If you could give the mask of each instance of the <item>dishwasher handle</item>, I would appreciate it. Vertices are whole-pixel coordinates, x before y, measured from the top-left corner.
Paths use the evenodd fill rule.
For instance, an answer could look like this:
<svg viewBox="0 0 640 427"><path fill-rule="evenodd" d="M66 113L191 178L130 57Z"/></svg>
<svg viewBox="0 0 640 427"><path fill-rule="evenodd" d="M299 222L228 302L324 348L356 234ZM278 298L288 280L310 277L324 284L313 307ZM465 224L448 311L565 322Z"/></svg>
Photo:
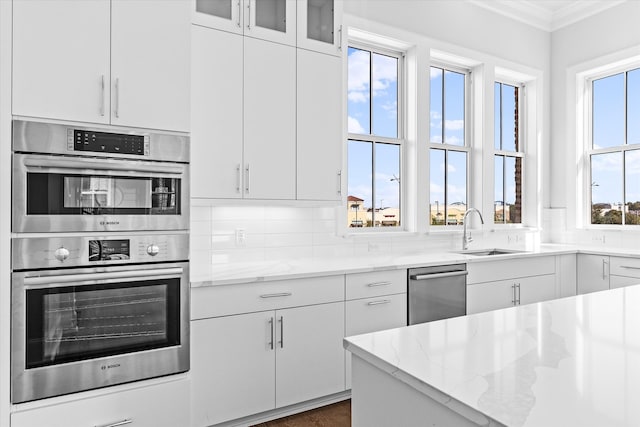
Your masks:
<svg viewBox="0 0 640 427"><path fill-rule="evenodd" d="M460 271L449 272L439 273L427 274L413 275L409 276L411 280L424 280L449 277L464 276L468 275L468 271L464 270Z"/></svg>

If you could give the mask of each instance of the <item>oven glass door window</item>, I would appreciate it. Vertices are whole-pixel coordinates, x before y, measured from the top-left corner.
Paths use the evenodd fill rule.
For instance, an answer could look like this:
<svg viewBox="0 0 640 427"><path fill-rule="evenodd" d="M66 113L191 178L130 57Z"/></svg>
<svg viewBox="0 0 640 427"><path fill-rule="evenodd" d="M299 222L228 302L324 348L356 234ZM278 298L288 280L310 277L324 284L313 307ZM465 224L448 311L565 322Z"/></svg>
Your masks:
<svg viewBox="0 0 640 427"><path fill-rule="evenodd" d="M180 198L181 178L125 177L47 173L36 173L28 172L27 177L27 215L177 215L181 213Z"/></svg>
<svg viewBox="0 0 640 427"><path fill-rule="evenodd" d="M27 290L26 297L26 368L32 368L179 345L180 299L179 289L180 279L172 279L112 284L73 286Z"/></svg>

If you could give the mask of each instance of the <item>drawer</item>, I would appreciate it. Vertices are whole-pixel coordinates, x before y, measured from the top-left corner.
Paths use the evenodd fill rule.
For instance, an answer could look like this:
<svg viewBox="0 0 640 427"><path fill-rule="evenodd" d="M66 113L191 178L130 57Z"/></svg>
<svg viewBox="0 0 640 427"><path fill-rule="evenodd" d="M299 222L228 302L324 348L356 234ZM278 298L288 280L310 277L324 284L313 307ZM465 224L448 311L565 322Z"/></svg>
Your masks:
<svg viewBox="0 0 640 427"><path fill-rule="evenodd" d="M505 260L487 261L468 263L467 268L469 273L467 277L467 284L481 283L486 282L492 282L514 278L551 274L555 273L555 256L546 256L540 257L536 256L534 257L513 258Z"/></svg>
<svg viewBox="0 0 640 427"><path fill-rule="evenodd" d="M191 288L191 320L245 313L324 303L342 301L344 300L344 275L329 276L266 282L228 285L195 288Z"/></svg>
<svg viewBox="0 0 640 427"><path fill-rule="evenodd" d="M630 277L635 278L640 278L640 258L613 257L613 255L610 259L610 274L613 275Z"/></svg>
<svg viewBox="0 0 640 427"><path fill-rule="evenodd" d="M18 410L11 415L11 427L32 427L36 426L57 427L84 427L117 425L118 422L130 421L125 427L173 427L186 425L189 418L189 382L185 377L179 380L91 397L36 408L23 411Z"/></svg>
<svg viewBox="0 0 640 427"><path fill-rule="evenodd" d="M348 300L400 293L407 292L407 271L403 269L401 270L390 270L362 273L346 274L346 299Z"/></svg>
<svg viewBox="0 0 640 427"><path fill-rule="evenodd" d="M345 311L346 320L345 327L346 336L350 336L403 326L407 326L407 293L347 301Z"/></svg>

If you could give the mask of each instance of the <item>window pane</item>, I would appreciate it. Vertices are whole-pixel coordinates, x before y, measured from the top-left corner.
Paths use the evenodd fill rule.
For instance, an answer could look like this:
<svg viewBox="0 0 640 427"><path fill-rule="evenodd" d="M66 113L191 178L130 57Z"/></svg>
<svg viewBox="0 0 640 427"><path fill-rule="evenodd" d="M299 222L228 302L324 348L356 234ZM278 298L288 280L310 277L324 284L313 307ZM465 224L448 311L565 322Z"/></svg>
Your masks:
<svg viewBox="0 0 640 427"><path fill-rule="evenodd" d="M447 182L447 225L461 225L467 204L467 152L448 151Z"/></svg>
<svg viewBox="0 0 640 427"><path fill-rule="evenodd" d="M444 195L445 185L445 151L438 149L430 149L430 225L445 225L445 199Z"/></svg>
<svg viewBox="0 0 640 427"><path fill-rule="evenodd" d="M627 144L640 144L640 69L636 69L628 72L627 77Z"/></svg>
<svg viewBox="0 0 640 427"><path fill-rule="evenodd" d="M400 181L399 177L400 165L400 146L392 144L375 143L375 202L377 202L377 211L375 211L374 224L377 226L400 226Z"/></svg>
<svg viewBox="0 0 640 427"><path fill-rule="evenodd" d="M442 110L442 94L443 74L443 70L432 66L430 69L430 143L442 143L442 123L443 119Z"/></svg>
<svg viewBox="0 0 640 427"><path fill-rule="evenodd" d="M505 219L504 210L504 156L496 155L494 165L494 210L494 223L504 223Z"/></svg>
<svg viewBox="0 0 640 427"><path fill-rule="evenodd" d="M521 223L522 201L521 193L522 183L522 159L520 158L507 156L504 159L505 164L504 181L505 179L504 215L506 223Z"/></svg>
<svg viewBox="0 0 640 427"><path fill-rule="evenodd" d="M623 201L622 152L591 155L591 224L622 224L621 208Z"/></svg>
<svg viewBox="0 0 640 427"><path fill-rule="evenodd" d="M372 62L373 71L372 76L373 85L372 90L373 106L372 121L373 133L374 135L394 138L398 137L397 105L398 97L397 83L398 73L398 59L393 57L373 53Z"/></svg>
<svg viewBox="0 0 640 427"><path fill-rule="evenodd" d="M593 149L619 146L624 144L624 118L625 110L624 73L623 73L593 81Z"/></svg>
<svg viewBox="0 0 640 427"><path fill-rule="evenodd" d="M502 150L509 151L518 151L516 146L517 138L516 134L517 130L516 122L517 118L517 88L513 86L502 84Z"/></svg>
<svg viewBox="0 0 640 427"><path fill-rule="evenodd" d="M445 88L444 92L445 100L445 110L444 114L445 132L445 143L460 146L464 146L464 122L465 114L464 110L465 96L465 78L463 74L450 71L445 71L444 75L445 81Z"/></svg>
<svg viewBox="0 0 640 427"><path fill-rule="evenodd" d="M494 85L494 148L497 150L501 150L501 93L501 84L496 82Z"/></svg>
<svg viewBox="0 0 640 427"><path fill-rule="evenodd" d="M373 197L372 190L372 143L368 142L356 141L350 140L348 144L348 178L347 219L349 227L367 227L372 226L372 219L371 202Z"/></svg>
<svg viewBox="0 0 640 427"><path fill-rule="evenodd" d="M370 134L370 59L371 53L360 49L349 47L348 52L348 133Z"/></svg>
<svg viewBox="0 0 640 427"><path fill-rule="evenodd" d="M625 201L626 205L625 212L625 223L628 224L640 225L640 150L634 150L625 152Z"/></svg>

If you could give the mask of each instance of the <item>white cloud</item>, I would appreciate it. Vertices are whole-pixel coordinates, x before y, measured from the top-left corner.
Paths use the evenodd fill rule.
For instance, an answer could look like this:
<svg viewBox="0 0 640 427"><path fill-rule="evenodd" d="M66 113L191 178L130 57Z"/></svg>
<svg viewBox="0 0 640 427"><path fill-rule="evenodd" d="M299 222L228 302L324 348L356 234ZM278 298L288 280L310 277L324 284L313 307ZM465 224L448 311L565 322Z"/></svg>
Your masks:
<svg viewBox="0 0 640 427"><path fill-rule="evenodd" d="M369 96L368 90L367 92L359 91L351 91L349 92L348 93L348 100L355 103L364 103L368 102Z"/></svg>
<svg viewBox="0 0 640 427"><path fill-rule="evenodd" d="M460 130L464 128L464 120L445 120L445 128L448 130Z"/></svg>
<svg viewBox="0 0 640 427"><path fill-rule="evenodd" d="M348 118L348 132L351 133L355 133L364 134L365 132L364 128L362 126L357 119L350 116Z"/></svg>
<svg viewBox="0 0 640 427"><path fill-rule="evenodd" d="M459 137L452 135L446 135L445 138L445 143L453 145L462 145L462 141Z"/></svg>
<svg viewBox="0 0 640 427"><path fill-rule="evenodd" d="M433 66L430 70L430 78L433 79L437 78L442 76L442 70L437 68L433 68Z"/></svg>
<svg viewBox="0 0 640 427"><path fill-rule="evenodd" d="M455 166L453 164L449 163L447 169L447 170L449 173L453 173L457 172L457 170Z"/></svg>

